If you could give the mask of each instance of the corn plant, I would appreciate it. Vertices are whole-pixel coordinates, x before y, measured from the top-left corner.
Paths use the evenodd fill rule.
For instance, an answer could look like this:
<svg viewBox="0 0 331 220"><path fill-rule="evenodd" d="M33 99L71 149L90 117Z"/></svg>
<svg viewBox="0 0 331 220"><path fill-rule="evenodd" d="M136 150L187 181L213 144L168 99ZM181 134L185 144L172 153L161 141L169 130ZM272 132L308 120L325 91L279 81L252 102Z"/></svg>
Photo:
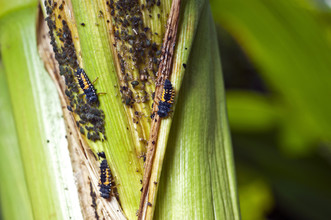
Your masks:
<svg viewBox="0 0 331 220"><path fill-rule="evenodd" d="M230 135L227 120L221 67L214 26L208 1L200 0L147 1L141 2L137 0L55 1L48 0L40 2L32 1L0 1L1 91L1 132L0 142L1 160L0 173L2 181L0 185L2 214L5 219L97 219L101 218L120 219L166 219L180 217L186 219L240 219L237 196ZM164 85L166 78L171 83L173 100L164 99ZM166 102L166 115L160 115L160 105ZM99 167L105 160L108 167L100 172ZM103 187L107 192L99 192Z"/></svg>

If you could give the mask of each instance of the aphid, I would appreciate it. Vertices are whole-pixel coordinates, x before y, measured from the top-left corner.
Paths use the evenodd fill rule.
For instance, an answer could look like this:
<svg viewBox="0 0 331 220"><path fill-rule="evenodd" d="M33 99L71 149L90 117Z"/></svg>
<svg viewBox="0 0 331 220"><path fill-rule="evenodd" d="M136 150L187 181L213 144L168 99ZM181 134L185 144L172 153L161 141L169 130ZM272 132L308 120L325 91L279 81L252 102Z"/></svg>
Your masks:
<svg viewBox="0 0 331 220"><path fill-rule="evenodd" d="M132 81L131 83L133 87L135 87L140 84L139 83L138 81Z"/></svg>
<svg viewBox="0 0 331 220"><path fill-rule="evenodd" d="M175 92L173 89L171 82L167 79L166 78L164 85L162 94L161 99L161 101L159 102L157 114L161 117L167 117L173 103Z"/></svg>
<svg viewBox="0 0 331 220"><path fill-rule="evenodd" d="M96 154L100 157L105 159L106 157L104 152L99 152Z"/></svg>
<svg viewBox="0 0 331 220"><path fill-rule="evenodd" d="M80 86L83 90L86 97L86 101L90 104L98 103L98 98L96 92L96 91L91 83L84 70L80 68L78 68L76 74Z"/></svg>
<svg viewBox="0 0 331 220"><path fill-rule="evenodd" d="M72 107L71 106L67 106L67 109L72 112L73 112Z"/></svg>
<svg viewBox="0 0 331 220"><path fill-rule="evenodd" d="M106 159L103 159L100 166L100 179L99 183L100 189L99 189L101 197L106 198L106 199L110 197L110 194L112 185L111 176L111 172Z"/></svg>
<svg viewBox="0 0 331 220"><path fill-rule="evenodd" d="M80 133L84 135L85 133L85 131L83 127L80 127Z"/></svg>

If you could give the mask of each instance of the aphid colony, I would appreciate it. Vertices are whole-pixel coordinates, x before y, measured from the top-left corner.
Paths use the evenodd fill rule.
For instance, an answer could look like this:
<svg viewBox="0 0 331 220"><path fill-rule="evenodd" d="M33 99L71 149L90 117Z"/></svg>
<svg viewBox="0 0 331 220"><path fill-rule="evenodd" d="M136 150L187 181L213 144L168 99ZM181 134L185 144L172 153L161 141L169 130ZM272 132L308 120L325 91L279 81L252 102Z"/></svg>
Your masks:
<svg viewBox="0 0 331 220"><path fill-rule="evenodd" d="M49 28L49 33L55 57L59 64L60 75L64 76L66 86L65 93L68 98L69 104L67 107L68 110L75 113L78 117L76 123L79 130L82 134L87 136L87 138L93 141L104 140L106 139L105 132L105 127L104 114L102 110L98 108L98 98L95 90L87 75L83 69L79 67L79 62L78 62L75 48L69 23L66 22L65 17L65 4L64 0L61 4L50 0L46 0L44 2L48 17L45 19ZM83 90L83 94L81 93L79 88Z"/></svg>
<svg viewBox="0 0 331 220"><path fill-rule="evenodd" d="M175 94L175 92L173 89L171 82L167 79L166 78L164 85L160 102L159 102L157 114L161 117L167 117L169 112L171 111L171 106L172 106Z"/></svg>
<svg viewBox="0 0 331 220"><path fill-rule="evenodd" d="M108 199L110 196L111 191L112 187L112 179L111 172L106 159L105 158L104 152L99 153L97 154L101 157L104 158L101 163L100 166L100 176L99 185L100 189L99 189L101 197Z"/></svg>
<svg viewBox="0 0 331 220"><path fill-rule="evenodd" d="M121 81L120 90L122 102L129 106L133 106L136 103L145 103L151 99L151 95L145 87L154 82L155 77L157 73L161 52L159 44L156 43L157 39L151 29L144 24L144 18L143 13L151 15L153 6L160 6L160 0L149 0L145 1L133 0L111 0L106 2L109 7L110 15L112 16L113 32L115 40L117 56L120 66L120 73L123 80Z"/></svg>

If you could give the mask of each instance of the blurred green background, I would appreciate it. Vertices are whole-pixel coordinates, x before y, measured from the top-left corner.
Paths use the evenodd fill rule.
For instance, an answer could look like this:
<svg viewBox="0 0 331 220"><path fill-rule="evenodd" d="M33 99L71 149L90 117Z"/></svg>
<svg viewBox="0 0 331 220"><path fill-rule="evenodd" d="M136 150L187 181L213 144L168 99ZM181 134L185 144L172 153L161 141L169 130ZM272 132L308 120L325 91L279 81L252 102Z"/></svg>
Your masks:
<svg viewBox="0 0 331 220"><path fill-rule="evenodd" d="M246 220L271 219L331 219L331 156L330 152L331 126L331 0L210 0L211 6L216 23L224 75L229 119L232 135L242 218Z"/></svg>

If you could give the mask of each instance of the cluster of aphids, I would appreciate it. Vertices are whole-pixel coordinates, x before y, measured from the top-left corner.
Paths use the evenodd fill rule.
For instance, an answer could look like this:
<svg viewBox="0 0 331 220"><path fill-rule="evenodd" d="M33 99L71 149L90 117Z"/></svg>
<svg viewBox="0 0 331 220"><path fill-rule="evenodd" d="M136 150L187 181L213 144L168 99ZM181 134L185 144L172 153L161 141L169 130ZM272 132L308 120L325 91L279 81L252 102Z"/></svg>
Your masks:
<svg viewBox="0 0 331 220"><path fill-rule="evenodd" d="M110 13L113 18L114 34L118 51L117 51L120 64L122 77L123 81L120 90L123 102L127 105L131 105L135 102L145 102L151 99L151 94L148 94L145 89L145 83L149 81L153 82L157 73L161 51L159 46L151 40L151 35L158 33L153 33L149 27L144 26L142 10L147 10L150 12L154 5L160 6L160 0L147 0L145 5L140 5L140 0L116 0L118 1L111 0L106 2L110 9ZM132 91L137 91L138 88L140 91L141 96L134 96ZM134 67L139 75L134 75L132 72Z"/></svg>
<svg viewBox="0 0 331 220"><path fill-rule="evenodd" d="M60 15L65 6L64 0L61 4L48 0L44 1L48 17L45 19L49 28L49 33L55 57L59 64L60 75L64 76L66 86L65 93L69 100L68 110L77 114L80 118L76 123L81 133L87 136L87 138L93 141L103 140L106 139L104 124L105 124L103 111L98 108L99 104L98 98L95 90L87 75L83 69L79 67L75 48L73 43L71 31L66 21ZM55 15L54 11L57 7L58 15Z"/></svg>
<svg viewBox="0 0 331 220"><path fill-rule="evenodd" d="M112 179L111 172L106 159L104 152L99 152L98 155L99 157L103 158L101 163L100 166L100 174L99 187L100 195L104 198L108 199L110 196L112 189Z"/></svg>

